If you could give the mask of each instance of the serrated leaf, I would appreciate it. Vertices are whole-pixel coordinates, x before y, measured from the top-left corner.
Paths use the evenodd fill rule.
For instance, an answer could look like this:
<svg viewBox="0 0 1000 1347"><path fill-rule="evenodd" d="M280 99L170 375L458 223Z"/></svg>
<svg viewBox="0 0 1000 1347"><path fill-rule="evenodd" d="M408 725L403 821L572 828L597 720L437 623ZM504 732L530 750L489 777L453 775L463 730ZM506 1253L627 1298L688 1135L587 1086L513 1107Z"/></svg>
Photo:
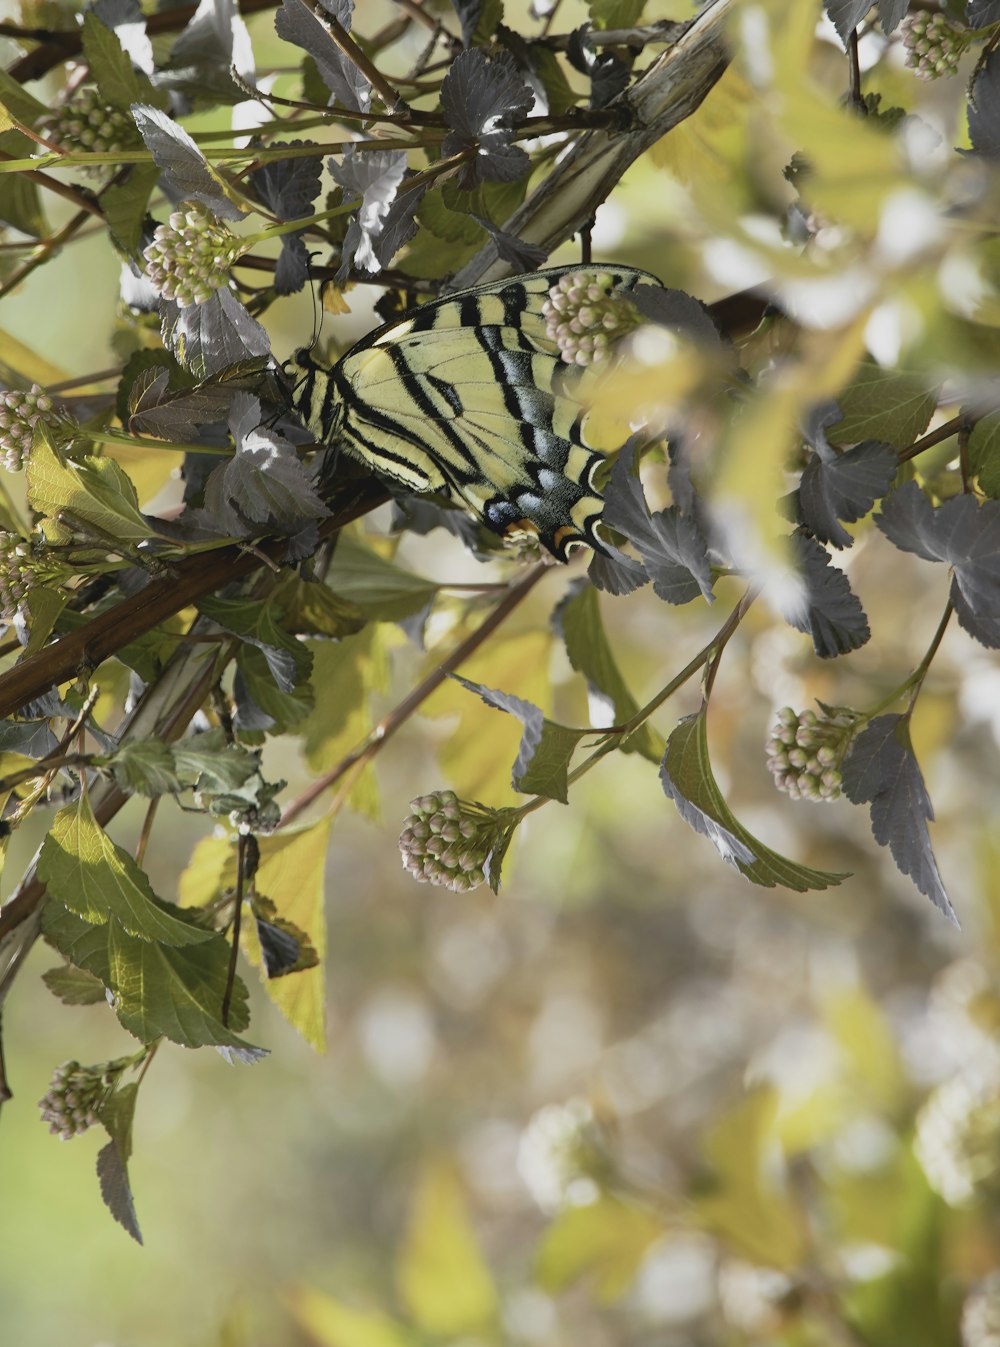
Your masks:
<svg viewBox="0 0 1000 1347"><path fill-rule="evenodd" d="M905 484L886 499L875 522L886 537L899 549L912 552L927 560L949 563L954 571L949 595L960 624L973 638L989 648L1000 648L1000 501L990 500L979 503L971 496L958 496L934 508L914 481Z"/></svg>
<svg viewBox="0 0 1000 1347"><path fill-rule="evenodd" d="M517 791L541 795L567 804L568 798L567 767L580 740L591 735L593 731L570 728L548 720L537 706L514 695L495 690L453 674L454 679L483 700L487 705L515 716L524 727L512 775L512 784Z"/></svg>
<svg viewBox="0 0 1000 1347"><path fill-rule="evenodd" d="M115 752L104 759L104 765L111 768L118 783L130 794L139 793L149 797L178 792L183 788L175 766L172 746L162 739L142 739L123 742Z"/></svg>
<svg viewBox="0 0 1000 1347"><path fill-rule="evenodd" d="M68 964L45 971L42 975L42 980L52 993L66 1005L88 1005L104 1002L106 998L104 985L94 974L84 969Z"/></svg>
<svg viewBox="0 0 1000 1347"><path fill-rule="evenodd" d="M181 365L199 380L207 379L245 361L267 356L270 352L270 341L267 332L228 288L215 291L205 303L179 308L173 301L161 300L161 333L164 343L176 356Z"/></svg>
<svg viewBox="0 0 1000 1347"><path fill-rule="evenodd" d="M110 1141L97 1156L97 1169L102 1197L111 1214L140 1245L142 1240L137 1220L127 1169L132 1147L131 1135L138 1090L138 1082L119 1085L105 1098L98 1111L101 1122L109 1134Z"/></svg>
<svg viewBox="0 0 1000 1347"><path fill-rule="evenodd" d="M126 1166L116 1143L111 1141L102 1148L97 1157L96 1166L102 1198L112 1216L140 1246L143 1242L136 1214Z"/></svg>
<svg viewBox="0 0 1000 1347"><path fill-rule="evenodd" d="M871 8L871 0L824 0L824 9L837 31L838 35L846 46L852 31L858 27Z"/></svg>
<svg viewBox="0 0 1000 1347"><path fill-rule="evenodd" d="M308 683L298 685L287 691L277 684L264 652L252 645L244 645L237 654L234 693L236 704L235 726L240 735L263 733L280 734L299 724L311 711L315 702L314 688Z"/></svg>
<svg viewBox="0 0 1000 1347"><path fill-rule="evenodd" d="M629 722L639 709L638 703L628 690L605 631L597 594L592 585L577 580L553 614L553 625L563 639L571 666L586 678L592 707L591 716L600 729ZM664 748L646 724L622 742L622 752L637 751L651 761L659 763ZM603 703L601 714L594 716L594 702Z"/></svg>
<svg viewBox="0 0 1000 1347"><path fill-rule="evenodd" d="M684 604L701 595L709 602L713 602L711 570L707 554L707 546L696 521L672 505L651 515L644 496L641 483L632 471L636 450L621 453L614 466L605 494L605 506L601 522L625 536L638 550L645 570L658 596L674 605Z"/></svg>
<svg viewBox="0 0 1000 1347"><path fill-rule="evenodd" d="M132 545L151 537L151 529L139 510L137 497L131 481L114 460L89 456L72 462L61 459L42 425L36 428L35 440L26 471L29 503L35 510L57 522L66 514L94 528L100 534Z"/></svg>
<svg viewBox="0 0 1000 1347"><path fill-rule="evenodd" d="M441 109L451 130L442 145L442 154L446 157L475 148L475 158L460 172L459 181L463 187L472 187L483 178L508 182L525 176L530 165L527 153L511 141L513 129L524 119L535 97L524 81L512 56L507 52L501 52L489 60L479 48L470 48L461 52L452 64L440 90Z"/></svg>
<svg viewBox="0 0 1000 1347"><path fill-rule="evenodd" d="M855 738L842 769L843 792L855 804L869 803L873 834L878 845L888 846L898 868L957 926L958 920L944 889L930 842L926 821L934 819L933 811L910 740L908 717L898 714L878 716Z"/></svg>
<svg viewBox="0 0 1000 1347"><path fill-rule="evenodd" d="M846 576L830 562L828 554L813 538L798 533L792 537L792 550L803 592L798 603L783 605L784 616L791 626L811 636L816 654L821 658L831 658L858 648L870 639L870 629L861 603L851 590Z"/></svg>
<svg viewBox="0 0 1000 1347"><path fill-rule="evenodd" d="M495 1321L498 1308L497 1292L472 1228L458 1179L452 1166L440 1160L424 1167L412 1205L406 1238L397 1260L396 1273L400 1294L417 1329L430 1336L453 1339L486 1331Z"/></svg>
<svg viewBox="0 0 1000 1347"><path fill-rule="evenodd" d="M898 458L890 446L880 441L867 440L838 455L829 450L827 456L816 453L811 456L802 474L798 491L798 520L819 540L840 548L853 546L853 539L838 521L854 522L868 514L876 500L885 495L898 469Z"/></svg>
<svg viewBox="0 0 1000 1347"><path fill-rule="evenodd" d="M372 273L379 272L381 265L375 242L382 231L407 167L406 151L379 151L361 154L350 148L339 162L332 158L327 161L329 170L335 181L342 187L347 198L360 197L361 201L351 220L343 244L343 260L338 277L346 275L351 266Z"/></svg>
<svg viewBox="0 0 1000 1347"><path fill-rule="evenodd" d="M781 885L797 892L825 889L839 884L847 875L800 866L766 847L738 822L726 802L714 777L708 751L706 710L704 706L700 712L681 721L669 737L660 770L660 779L665 793L677 806L682 818L696 831L709 838L723 859L755 884L767 887Z"/></svg>
<svg viewBox="0 0 1000 1347"><path fill-rule="evenodd" d="M204 943L179 949L134 939L114 920L107 927L109 972L116 1013L123 1026L142 1042L150 1042L162 1035L186 1047L220 1045L243 1049L254 1048L231 1030L245 1028L249 1021L247 989L240 978L235 979L227 1028L219 1018L229 978L229 945L222 937L212 932Z"/></svg>
<svg viewBox="0 0 1000 1347"><path fill-rule="evenodd" d="M334 99L343 106L355 111L367 111L371 103L371 87L366 77L342 53L319 15L301 0L282 0L282 5L275 18L275 28L279 37L303 49L313 60L321 78ZM348 0L324 0L324 7L337 18L346 31L350 31L352 7Z"/></svg>
<svg viewBox="0 0 1000 1347"><path fill-rule="evenodd" d="M592 1280L595 1295L602 1303L613 1303L626 1293L651 1245L665 1233L663 1221L655 1212L645 1207L627 1203L609 1194L603 1194L594 1201L580 1206L568 1206L558 1213L543 1235L537 1253L536 1274L543 1289L560 1293L582 1277Z"/></svg>
<svg viewBox="0 0 1000 1347"><path fill-rule="evenodd" d="M184 1046L225 1045L240 1049L253 1048L230 1031L244 1029L249 1022L247 989L240 978L235 979L228 1029L218 1018L228 979L230 951L227 940L213 931L201 930L207 938L200 944L176 948L132 938L113 917L103 925L92 925L60 902L47 902L43 908L42 929L46 939L73 964L94 974L110 990L116 1015L127 1030L146 1043L163 1034ZM167 914L179 921L186 913L173 906Z"/></svg>
<svg viewBox="0 0 1000 1347"><path fill-rule="evenodd" d="M155 95L149 80L137 74L117 37L93 12L84 14L82 29L82 47L92 76L99 88L101 98L108 106L126 111L134 104L146 103Z"/></svg>
<svg viewBox="0 0 1000 1347"><path fill-rule="evenodd" d="M320 188L322 166L320 158L295 158L271 161L255 170L249 177L250 185L273 213L283 220L290 220L309 215ZM304 286L309 277L308 252L299 234L283 235L281 252L276 265L274 279L276 293L283 295L295 293ZM299 141L284 142L277 141L271 143L271 149L300 147L314 142Z"/></svg>
<svg viewBox="0 0 1000 1347"><path fill-rule="evenodd" d="M230 187L209 163L190 135L164 112L147 104L136 103L131 108L138 129L154 161L161 170L164 183L176 198L196 198L221 218L233 220L242 218L246 211L232 199Z"/></svg>
<svg viewBox="0 0 1000 1347"><path fill-rule="evenodd" d="M224 599L208 597L199 601L199 610L225 630L256 647L262 652L274 679L282 691L289 692L307 678L311 667L311 656L307 647L278 625L279 619L272 602L243 599Z"/></svg>
<svg viewBox="0 0 1000 1347"><path fill-rule="evenodd" d="M53 897L89 923L104 924L115 918L137 940L181 946L200 944L211 938L212 933L169 914L158 901L144 873L129 854L114 844L98 824L86 793L78 801L59 811L41 848L37 872Z"/></svg>
<svg viewBox="0 0 1000 1347"><path fill-rule="evenodd" d="M936 394L921 376L904 370L883 368L872 360L862 360L850 384L836 395L843 419L828 429L828 440L838 445L874 440L884 441L896 449L908 447L926 430L937 404Z"/></svg>
<svg viewBox="0 0 1000 1347"><path fill-rule="evenodd" d="M160 78L166 87L200 100L239 102L246 98L246 91L255 87L256 74L250 37L236 0L200 0L196 10L171 47L168 69L161 72Z"/></svg>

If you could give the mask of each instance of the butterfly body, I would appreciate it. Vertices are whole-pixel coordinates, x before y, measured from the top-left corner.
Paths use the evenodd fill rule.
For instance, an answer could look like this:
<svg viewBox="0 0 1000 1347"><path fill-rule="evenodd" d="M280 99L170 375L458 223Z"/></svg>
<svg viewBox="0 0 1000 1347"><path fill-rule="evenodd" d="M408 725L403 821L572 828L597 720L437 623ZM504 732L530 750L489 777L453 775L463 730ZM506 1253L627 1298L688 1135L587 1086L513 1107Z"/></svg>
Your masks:
<svg viewBox="0 0 1000 1347"><path fill-rule="evenodd" d="M571 547L582 544L602 551L595 529L604 505L593 479L606 454L620 448L630 431L626 420L594 416L579 387L584 370L563 360L541 312L555 281L578 268L561 267L496 282L433 301L373 331L327 368L302 351L295 357L301 374L294 405L317 439L344 450L411 491L442 493L467 508L498 535L533 533L550 552L564 561ZM641 283L659 285L653 276L628 268L602 267L612 277L616 293L627 293Z"/></svg>

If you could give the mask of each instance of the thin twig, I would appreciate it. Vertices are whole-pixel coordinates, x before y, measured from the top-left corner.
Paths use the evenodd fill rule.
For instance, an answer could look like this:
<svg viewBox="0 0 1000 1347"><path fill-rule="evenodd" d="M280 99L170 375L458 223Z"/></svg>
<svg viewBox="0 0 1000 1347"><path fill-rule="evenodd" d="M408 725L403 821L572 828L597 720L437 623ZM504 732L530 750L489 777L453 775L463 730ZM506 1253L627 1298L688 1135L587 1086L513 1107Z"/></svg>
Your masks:
<svg viewBox="0 0 1000 1347"><path fill-rule="evenodd" d="M370 761L393 735L458 666L472 654L514 610L550 568L541 562L509 588L507 593L475 631L458 644L445 659L384 717L378 722L364 739L332 768L315 782L285 809L279 826L286 826L298 818L305 809L356 765Z"/></svg>
<svg viewBox="0 0 1000 1347"><path fill-rule="evenodd" d="M235 983L244 893L244 883L247 841L247 836L242 833L238 836L237 849L237 866L235 904L231 936L231 943L226 986L221 1009L221 1023L228 1028L230 1007Z"/></svg>

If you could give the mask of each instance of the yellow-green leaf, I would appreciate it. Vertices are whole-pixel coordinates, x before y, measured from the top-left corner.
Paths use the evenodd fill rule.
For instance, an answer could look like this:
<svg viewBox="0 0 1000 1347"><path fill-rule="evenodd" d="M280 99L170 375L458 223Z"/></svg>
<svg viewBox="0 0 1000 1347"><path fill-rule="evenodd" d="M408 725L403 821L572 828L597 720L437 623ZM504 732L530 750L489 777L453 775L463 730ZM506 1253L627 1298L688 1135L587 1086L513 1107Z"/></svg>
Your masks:
<svg viewBox="0 0 1000 1347"><path fill-rule="evenodd" d="M414 1340L400 1324L378 1311L355 1309L314 1288L303 1286L294 1290L289 1297L289 1305L293 1316L312 1342L319 1347L413 1347Z"/></svg>
<svg viewBox="0 0 1000 1347"><path fill-rule="evenodd" d="M423 1173L415 1197L407 1237L396 1268L400 1293L418 1327L426 1333L444 1336L458 1336L484 1330L496 1319L497 1292L469 1221L459 1182L452 1166L443 1161L430 1164Z"/></svg>
<svg viewBox="0 0 1000 1347"><path fill-rule="evenodd" d="M593 1203L563 1208L543 1237L538 1251L537 1276L546 1289L560 1291L585 1275L591 1279L596 1296L605 1303L618 1299L628 1290L650 1246L665 1233L663 1221L654 1212L604 1194Z"/></svg>

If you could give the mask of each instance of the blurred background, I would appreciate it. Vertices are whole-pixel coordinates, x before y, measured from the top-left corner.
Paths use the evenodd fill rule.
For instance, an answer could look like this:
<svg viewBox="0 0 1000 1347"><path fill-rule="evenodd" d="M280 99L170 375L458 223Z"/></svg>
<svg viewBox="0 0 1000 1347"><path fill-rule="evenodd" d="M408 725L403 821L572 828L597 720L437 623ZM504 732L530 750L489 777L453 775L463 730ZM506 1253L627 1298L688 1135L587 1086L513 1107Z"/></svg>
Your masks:
<svg viewBox="0 0 1000 1347"><path fill-rule="evenodd" d="M443 692L392 741L331 827L326 869L325 1053L303 1041L255 983L250 1038L272 1054L253 1068L165 1045L140 1092L130 1173L146 1247L135 1246L101 1207L93 1165L104 1134L60 1142L39 1121L37 1105L58 1062L112 1059L135 1046L107 1008L62 1006L38 979L58 958L39 944L5 1007L4 1043L14 1095L0 1126L0 1340L17 1347L227 1347L523 1344L527 1347L842 1347L993 1347L1000 1342L1000 1053L999 672L995 660L952 626L933 666L912 731L934 809L933 844L962 929L953 929L875 847L864 813L845 803L794 803L774 790L763 753L777 707L873 703L921 660L947 595L947 576L897 552L868 525L846 561L876 638L848 660L818 664L808 642L759 602L729 646L713 696L709 730L715 774L739 819L767 844L805 864L853 873L839 888L802 895L751 887L677 817L648 761L616 754L522 826L508 860L502 892L458 895L419 885L402 869L395 839L412 797L443 785L495 806L515 801L509 782L520 727L454 687ZM695 236L685 195L685 157L726 120L737 89L728 76L676 148L640 161L596 220L594 254L643 267L708 301L757 277ZM95 235L39 270L3 306L4 341L21 342L68 378L115 361L118 264ZM549 622L579 564L552 572L463 675L537 701L567 724L586 724L587 696ZM716 608L669 608L645 592L602 605L609 636L632 691L642 704L710 638L740 591L720 581ZM450 599L431 618L424 654L396 624L379 624L369 658L369 707L336 747L344 752L448 650L466 610ZM146 861L158 894L183 895L190 856L210 825L164 801ZM403 542L396 563L451 584L508 578L510 562L484 567L441 532ZM312 298L298 295L267 315L277 353L291 352L315 326ZM290 799L322 768L291 740L268 748L268 776L288 779ZM7 896L43 836L38 816L13 839L2 881ZM335 337L344 346L372 325L370 297L355 289ZM844 55L821 29L814 53L817 80L841 87ZM265 14L250 21L259 64L284 58ZM691 686L656 717L662 734L698 704ZM121 845L134 846L142 811L128 809L111 828ZM643 18L686 17L687 6L649 3ZM387 520L378 515L357 536L381 538ZM900 62L887 59L886 81L904 82ZM587 11L567 3L567 29Z"/></svg>

